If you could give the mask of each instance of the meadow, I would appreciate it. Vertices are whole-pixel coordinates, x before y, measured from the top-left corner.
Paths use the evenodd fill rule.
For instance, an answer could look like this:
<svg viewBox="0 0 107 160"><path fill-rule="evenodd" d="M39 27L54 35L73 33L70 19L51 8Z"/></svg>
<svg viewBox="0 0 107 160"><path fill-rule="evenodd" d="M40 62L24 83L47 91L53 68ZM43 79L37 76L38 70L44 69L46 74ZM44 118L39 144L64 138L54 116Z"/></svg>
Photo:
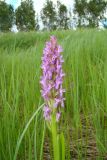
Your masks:
<svg viewBox="0 0 107 160"><path fill-rule="evenodd" d="M61 31L38 33L34 32L24 33L18 33L16 34L12 33L0 34L0 160L52 160L52 147L51 138L44 121L42 110L41 108L27 128L29 120L39 107L44 103L40 91L40 84L41 68L40 68L43 49L46 41L49 39L50 35L56 35L59 43L63 48L64 63L63 68L66 75L64 81L64 87L66 90L65 96L66 100L62 118L60 124L59 129L63 130L66 142L66 160L102 160L107 159L107 31L89 30L79 30L75 31ZM22 138L20 139L21 134ZM24 129L26 129L24 133Z"/></svg>

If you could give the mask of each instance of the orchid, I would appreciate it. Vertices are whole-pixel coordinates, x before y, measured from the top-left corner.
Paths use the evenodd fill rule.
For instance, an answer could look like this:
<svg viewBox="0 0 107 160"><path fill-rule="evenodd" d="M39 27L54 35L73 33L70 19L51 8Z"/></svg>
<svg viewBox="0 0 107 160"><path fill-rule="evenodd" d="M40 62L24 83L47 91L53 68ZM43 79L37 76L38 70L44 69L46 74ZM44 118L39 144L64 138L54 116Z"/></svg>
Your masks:
<svg viewBox="0 0 107 160"><path fill-rule="evenodd" d="M60 54L63 50L61 46L57 44L57 40L55 36L51 36L49 42L46 42L46 46L43 51L42 64L41 69L42 67L42 76L40 81L42 89L41 88L41 93L43 98L45 102L45 105L43 110L44 112L44 116L45 120L50 121L51 121L51 117L53 113L56 114L56 121L58 122L60 118L61 114L61 107L64 107L64 100L63 95L65 91L65 90L62 85L63 83L63 78L65 75L62 68L62 63L64 62L63 58L64 57Z"/></svg>

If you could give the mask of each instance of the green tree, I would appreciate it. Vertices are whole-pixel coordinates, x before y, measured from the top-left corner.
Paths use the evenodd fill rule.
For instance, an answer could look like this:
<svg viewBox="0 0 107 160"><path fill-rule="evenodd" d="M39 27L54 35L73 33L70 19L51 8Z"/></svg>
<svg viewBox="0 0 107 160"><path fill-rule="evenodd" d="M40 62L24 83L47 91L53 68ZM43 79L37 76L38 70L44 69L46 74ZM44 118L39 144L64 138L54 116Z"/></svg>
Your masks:
<svg viewBox="0 0 107 160"><path fill-rule="evenodd" d="M76 26L81 27L85 24L84 23L86 17L87 11L87 0L75 0L74 7L74 15L77 14L77 20L78 18L77 22L78 20L78 25Z"/></svg>
<svg viewBox="0 0 107 160"><path fill-rule="evenodd" d="M56 19L57 21L56 16L56 12L55 7L52 1L51 0L47 0L45 4L44 5L43 9L41 11L41 18L45 29L49 30L53 30L56 29Z"/></svg>
<svg viewBox="0 0 107 160"><path fill-rule="evenodd" d="M99 20L103 18L104 16L104 11L105 11L107 6L107 2L104 1L106 0L90 0L87 4L87 14L89 15L87 19L89 22L89 27L98 27Z"/></svg>
<svg viewBox="0 0 107 160"><path fill-rule="evenodd" d="M36 25L35 28L37 32L40 28L39 21L38 13L36 16Z"/></svg>
<svg viewBox="0 0 107 160"><path fill-rule="evenodd" d="M104 17L104 13L107 7L107 2L104 0L87 0L89 1L85 0L75 0L74 9L74 13L76 13L78 17L78 27L88 26L89 27L98 27L99 20L103 17Z"/></svg>
<svg viewBox="0 0 107 160"><path fill-rule="evenodd" d="M14 11L13 6L8 4L4 1L0 1L0 31L7 32L7 31L11 31L12 26L14 22Z"/></svg>
<svg viewBox="0 0 107 160"><path fill-rule="evenodd" d="M58 16L57 20L58 24L58 28L64 29L68 29L69 27L69 20L67 7L63 4L62 5L60 1L57 1L58 11Z"/></svg>
<svg viewBox="0 0 107 160"><path fill-rule="evenodd" d="M16 23L18 30L23 31L28 31L35 30L36 28L35 15L35 11L33 5L33 1L31 0L24 0L23 2L22 0L20 6L16 9L15 13L16 17Z"/></svg>

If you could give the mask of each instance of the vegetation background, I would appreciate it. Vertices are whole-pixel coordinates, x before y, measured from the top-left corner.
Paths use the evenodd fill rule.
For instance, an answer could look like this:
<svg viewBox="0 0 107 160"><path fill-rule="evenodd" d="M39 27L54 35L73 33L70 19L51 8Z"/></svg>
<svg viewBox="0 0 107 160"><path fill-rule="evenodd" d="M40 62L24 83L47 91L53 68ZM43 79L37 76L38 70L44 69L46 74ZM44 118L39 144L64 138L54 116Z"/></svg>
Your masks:
<svg viewBox="0 0 107 160"><path fill-rule="evenodd" d="M16 24L18 31L36 31L40 29L40 21L42 21L42 30L65 30L70 29L74 27L85 28L94 28L99 26L99 22L107 18L107 1L103 0L74 0L74 5L72 10L68 9L67 6L62 3L58 0L56 5L55 6L54 1L50 0L46 0L43 6L41 9L40 15L38 15L34 9L34 7L33 0L22 0L19 6L16 8L10 4L7 4L5 0L0 0L0 31L2 32L6 32L11 31L12 27Z"/></svg>
<svg viewBox="0 0 107 160"><path fill-rule="evenodd" d="M52 144L50 136L44 122L42 110L38 112L25 133L18 149L17 143L24 130L25 126L27 125L29 120L43 102L40 92L40 83L41 67L40 69L42 52L46 41L49 39L50 35L56 35L60 44L61 44L64 50L63 54L65 62L63 68L66 74L64 81L64 88L66 88L65 98L66 96L65 106L59 129L64 131L66 142L66 160L77 159L91 160L93 159L102 160L107 159L107 82L107 30L101 31L97 29L99 20L105 17L106 6L106 2L102 0L93 0L89 1L81 0L75 0L74 12L73 16L67 9L66 6L59 2L57 11L52 1L47 1L41 12L41 18L43 22L43 29L48 31L38 31L39 28L38 17L35 18L35 12L33 9L33 4L31 0L27 0L22 2L15 12L12 6L3 1L0 1L0 78L0 159L3 160L46 160L52 160ZM17 34L11 32L12 24L17 24L19 31ZM71 20L75 21L77 29L76 31L70 30L72 28L71 24ZM15 151L19 154L15 157Z"/></svg>
<svg viewBox="0 0 107 160"><path fill-rule="evenodd" d="M66 155L68 160L74 157L78 159L90 157L94 159L99 155L99 159L106 157L107 139L107 88L106 84L107 78L107 44L106 46L107 35L107 31L87 30L79 30L77 31L62 31L47 33L49 32L39 33L19 33L15 35L13 34L4 34L0 36L0 146L0 158L3 160L12 160L14 155L17 141L29 119L40 105L43 104L40 93L40 87L39 83L41 72L40 66L41 62L42 51L45 43L51 34L56 35L60 43L64 49L64 70L66 74L64 85L66 89L65 97L66 97L65 107L62 120L60 126L65 133L66 139ZM49 139L49 133L45 134L44 150L42 144L45 129L44 126L44 120L40 111L28 129L20 146L17 159L39 159L43 149L44 151L44 156L47 155L45 159L49 159L49 157L52 153L51 143Z"/></svg>

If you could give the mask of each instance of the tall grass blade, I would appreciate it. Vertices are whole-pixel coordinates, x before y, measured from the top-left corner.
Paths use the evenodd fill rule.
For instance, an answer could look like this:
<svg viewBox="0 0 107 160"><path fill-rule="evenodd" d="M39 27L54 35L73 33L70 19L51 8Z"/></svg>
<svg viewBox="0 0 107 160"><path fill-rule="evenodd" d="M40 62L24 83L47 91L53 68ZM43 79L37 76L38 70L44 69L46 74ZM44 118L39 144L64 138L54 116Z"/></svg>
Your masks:
<svg viewBox="0 0 107 160"><path fill-rule="evenodd" d="M24 129L17 142L17 143L14 156L13 160L16 160L19 148L25 134L30 124L35 117L42 108L44 105L43 103L34 113L26 125Z"/></svg>

